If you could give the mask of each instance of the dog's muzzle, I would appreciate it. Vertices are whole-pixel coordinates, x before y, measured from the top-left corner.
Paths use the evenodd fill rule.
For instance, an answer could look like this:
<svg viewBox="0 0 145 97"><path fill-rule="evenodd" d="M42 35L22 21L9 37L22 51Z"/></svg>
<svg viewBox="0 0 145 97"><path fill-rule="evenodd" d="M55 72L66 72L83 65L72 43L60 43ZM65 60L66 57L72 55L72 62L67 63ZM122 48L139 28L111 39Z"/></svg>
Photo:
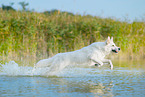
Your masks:
<svg viewBox="0 0 145 97"><path fill-rule="evenodd" d="M117 49L113 49L112 52L117 53L121 50L119 46Z"/></svg>

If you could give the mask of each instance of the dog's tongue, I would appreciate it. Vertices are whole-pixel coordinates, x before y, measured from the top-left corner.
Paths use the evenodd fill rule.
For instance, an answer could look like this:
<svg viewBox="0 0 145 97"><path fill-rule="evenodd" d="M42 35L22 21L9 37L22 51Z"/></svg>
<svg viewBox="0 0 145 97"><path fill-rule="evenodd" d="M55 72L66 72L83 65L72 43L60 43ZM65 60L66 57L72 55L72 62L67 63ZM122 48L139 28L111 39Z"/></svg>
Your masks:
<svg viewBox="0 0 145 97"><path fill-rule="evenodd" d="M118 53L118 50L116 50L116 53Z"/></svg>

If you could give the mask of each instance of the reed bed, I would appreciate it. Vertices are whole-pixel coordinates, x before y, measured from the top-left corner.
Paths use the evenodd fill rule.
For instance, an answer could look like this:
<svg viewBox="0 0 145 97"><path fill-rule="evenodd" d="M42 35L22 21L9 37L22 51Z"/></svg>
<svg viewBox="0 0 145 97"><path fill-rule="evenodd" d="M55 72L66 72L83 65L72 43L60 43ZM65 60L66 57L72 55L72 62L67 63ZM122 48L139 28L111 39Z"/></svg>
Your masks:
<svg viewBox="0 0 145 97"><path fill-rule="evenodd" d="M81 16L83 15L74 15L66 13L56 12L52 14L32 12L18 11L4 11L0 9L0 53L1 59L8 58L6 57L13 58L26 58L31 57L34 59L40 59L50 57L58 53L72 51L79 49L92 43L98 41L105 41L108 35L109 36L113 36L114 38L114 42L115 42L117 46L121 47L121 53L112 58L124 59L125 58L129 59L144 58L145 58L145 23L143 22L135 22L129 23L125 21L120 21L109 18L103 18L87 15Z"/></svg>

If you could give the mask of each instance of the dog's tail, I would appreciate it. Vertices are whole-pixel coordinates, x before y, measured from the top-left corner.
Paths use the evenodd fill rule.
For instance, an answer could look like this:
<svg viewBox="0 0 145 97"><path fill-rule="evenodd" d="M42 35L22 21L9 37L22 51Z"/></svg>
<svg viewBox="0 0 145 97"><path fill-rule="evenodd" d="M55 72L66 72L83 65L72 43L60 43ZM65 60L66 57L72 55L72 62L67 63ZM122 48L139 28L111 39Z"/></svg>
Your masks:
<svg viewBox="0 0 145 97"><path fill-rule="evenodd" d="M35 67L37 68L38 67L49 67L51 65L52 61L52 59L50 58L41 60L37 63L36 63Z"/></svg>

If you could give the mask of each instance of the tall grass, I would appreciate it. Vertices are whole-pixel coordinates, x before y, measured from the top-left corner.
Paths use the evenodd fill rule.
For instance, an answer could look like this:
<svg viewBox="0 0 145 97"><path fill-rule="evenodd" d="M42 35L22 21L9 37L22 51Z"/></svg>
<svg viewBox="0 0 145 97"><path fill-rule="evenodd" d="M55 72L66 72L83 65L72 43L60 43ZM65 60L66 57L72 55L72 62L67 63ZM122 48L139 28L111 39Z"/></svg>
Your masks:
<svg viewBox="0 0 145 97"><path fill-rule="evenodd" d="M86 16L76 15L70 15L66 13L57 12L52 14L48 14L33 12L10 11L6 11L0 10L0 56L5 56L13 58L26 57L40 58L44 58L52 56L57 53L71 51L79 49L92 43L92 42L101 41L106 41L104 40L108 37L106 36L112 36L114 37L114 41L117 45L121 47L121 51L119 55L119 58L145 58L145 51L144 53L145 45L145 23L143 22L134 22L132 23L122 22L108 18L104 19L87 15Z"/></svg>

